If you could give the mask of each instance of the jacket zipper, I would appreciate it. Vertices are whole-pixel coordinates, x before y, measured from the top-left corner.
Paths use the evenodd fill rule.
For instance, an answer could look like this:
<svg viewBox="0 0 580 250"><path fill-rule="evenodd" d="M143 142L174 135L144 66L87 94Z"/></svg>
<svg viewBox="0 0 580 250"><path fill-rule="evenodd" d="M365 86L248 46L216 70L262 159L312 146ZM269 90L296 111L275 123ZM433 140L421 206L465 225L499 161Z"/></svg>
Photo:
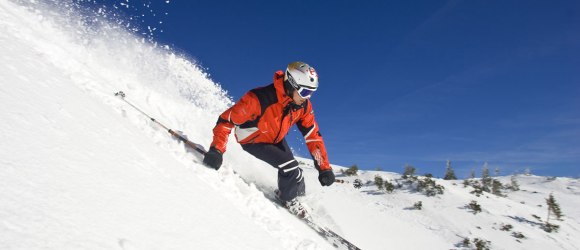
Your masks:
<svg viewBox="0 0 580 250"><path fill-rule="evenodd" d="M275 138L274 143L278 143L278 139L280 135L284 121L285 116L286 116L289 112L292 117L292 112L290 111L291 107L288 105L286 105L285 109L284 107L283 115L281 119L279 130L277 136Z"/></svg>

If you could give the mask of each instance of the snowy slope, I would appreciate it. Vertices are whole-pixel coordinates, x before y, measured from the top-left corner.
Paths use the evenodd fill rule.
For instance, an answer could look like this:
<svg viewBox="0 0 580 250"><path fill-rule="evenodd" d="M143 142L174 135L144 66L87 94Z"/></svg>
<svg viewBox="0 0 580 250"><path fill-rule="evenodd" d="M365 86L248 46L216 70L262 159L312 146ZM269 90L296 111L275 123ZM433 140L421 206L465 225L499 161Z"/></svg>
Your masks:
<svg viewBox="0 0 580 250"><path fill-rule="evenodd" d="M365 221L369 227L362 233L380 235L390 239L388 245L378 249L385 249L395 245L395 249L437 249L462 248L458 244L464 238L489 240L491 249L580 249L580 224L578 220L580 213L577 208L580 204L580 181L576 179L519 175L516 179L520 185L521 191L503 191L508 197L500 197L487 193L479 197L470 193L473 189L469 187L465 188L461 181L436 180L445 187L445 194L435 197L429 197L411 190L397 189L391 195L373 185L365 185L358 191L353 192L351 187L341 187L344 193L336 193L335 204L344 204L339 208L333 209L331 216L337 221L342 217L351 219L340 219L341 226L351 228L359 226ZM555 196L565 215L564 221L550 220L561 227L559 233L546 233L541 228L541 223L533 215L546 219L547 211L545 200L551 192ZM398 174L373 171L359 171L359 176L341 178L352 181L357 178L363 180L363 183L373 180L376 175L392 182L402 177ZM433 237L449 242L448 248L428 248L418 242L437 242ZM475 199L481 206L483 211L475 215L465 206ZM512 236L512 232L521 232L526 238L519 241ZM418 200L423 203L423 210L411 209ZM510 184L510 177L497 177L503 184ZM512 225L513 229L508 232L500 230L502 225ZM346 234L353 238L366 236L350 232ZM348 197L348 202L343 203L339 200Z"/></svg>
<svg viewBox="0 0 580 250"><path fill-rule="evenodd" d="M1 77L0 105L3 118L0 151L1 166L0 177L0 249L32 249L48 247L54 249L100 249L104 248L149 249L217 249L253 249L326 247L317 235L300 227L298 223L287 223L288 217L284 211L279 211L257 191L226 170L219 174L193 163L194 157L160 131L156 130L135 113L113 97L113 91L122 88L141 97L143 107L153 111L162 112L148 103L165 104L161 95L152 93L155 86L140 87L139 83L156 79L140 79L130 72L136 58L121 55L105 60L101 59L114 53L104 48L80 46L43 18L42 13L32 14L2 0L0 8ZM140 56L175 64L176 72L162 73L189 76L200 85L220 94L218 89L196 68L168 55L157 55L150 51L143 51ZM171 119L165 119L179 125L200 123L202 109L182 99L162 111L172 112L163 117L182 117L188 113L190 118L181 120L182 124ZM224 107L227 102L216 94L215 101ZM206 134L211 123L199 125ZM133 48L134 52L150 48ZM124 45L111 42L111 46Z"/></svg>
<svg viewBox="0 0 580 250"><path fill-rule="evenodd" d="M127 92L127 99L169 127L180 130L196 143L207 146L211 140L211 130L219 113L232 104L225 91L191 60L175 54L169 49L146 41L105 22L87 25L78 14L53 9L33 1L15 2L0 0L0 116L0 227L0 249L333 249L322 238L269 200L276 185L276 171L242 151L232 138L221 169L217 172L203 167L198 156L173 139L162 129L112 94L120 90ZM580 184L577 179L518 176L522 191L508 193L506 198L492 195L476 197L458 181L436 181L447 188L443 196L429 197L407 190L400 190L388 195L371 184L357 190L350 185L355 178L367 181L378 175L391 180L400 178L399 174L369 171L354 177L339 177L351 182L322 188L319 184L311 160L300 159L305 172L308 196L304 198L318 222L331 228L363 249L453 249L465 237L490 240L492 249L580 249L580 215L576 208L580 205ZM545 218L546 212L544 199L553 192L566 216L558 233L545 233L531 215ZM519 242L507 232L498 229L508 223L528 238ZM484 211L476 216L463 207L472 200L478 200ZM407 209L419 200L423 202L423 210ZM502 182L509 183L509 177L502 177Z"/></svg>

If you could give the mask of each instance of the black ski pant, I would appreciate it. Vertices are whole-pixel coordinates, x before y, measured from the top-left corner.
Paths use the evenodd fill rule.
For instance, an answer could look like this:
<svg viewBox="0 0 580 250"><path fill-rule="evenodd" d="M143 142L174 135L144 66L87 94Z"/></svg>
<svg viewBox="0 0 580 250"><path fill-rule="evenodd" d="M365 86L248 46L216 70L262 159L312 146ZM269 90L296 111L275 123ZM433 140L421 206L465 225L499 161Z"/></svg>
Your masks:
<svg viewBox="0 0 580 250"><path fill-rule="evenodd" d="M276 144L263 143L247 144L242 144L242 148L247 152L259 159L266 162L274 167L278 169L278 180L279 198L284 201L288 201L305 194L305 185L303 179L302 169L298 167L298 163L294 157L285 139L282 140L282 141Z"/></svg>

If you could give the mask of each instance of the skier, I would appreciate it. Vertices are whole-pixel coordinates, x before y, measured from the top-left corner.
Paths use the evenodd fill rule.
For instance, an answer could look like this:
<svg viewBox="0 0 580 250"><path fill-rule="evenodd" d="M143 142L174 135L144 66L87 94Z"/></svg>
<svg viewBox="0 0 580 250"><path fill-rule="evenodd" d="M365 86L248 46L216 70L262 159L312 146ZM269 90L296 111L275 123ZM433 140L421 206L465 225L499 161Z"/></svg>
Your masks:
<svg viewBox="0 0 580 250"><path fill-rule="evenodd" d="M319 173L318 179L322 186L331 186L335 180L335 176L329 163L324 143L314 116L312 105L309 99L318 87L318 76L314 68L303 62L292 62L287 67L286 72L280 71L275 72L272 84L250 90L234 105L220 115L213 131L213 141L209 150L205 155L203 162L216 170L220 168L230 132L234 127L236 138L244 150L259 159L264 161L278 169L278 184L277 197L285 207L295 214L303 217L306 213L303 207L295 197L305 195L305 187L302 172L287 143L285 137L292 125L296 124L303 136Z"/></svg>

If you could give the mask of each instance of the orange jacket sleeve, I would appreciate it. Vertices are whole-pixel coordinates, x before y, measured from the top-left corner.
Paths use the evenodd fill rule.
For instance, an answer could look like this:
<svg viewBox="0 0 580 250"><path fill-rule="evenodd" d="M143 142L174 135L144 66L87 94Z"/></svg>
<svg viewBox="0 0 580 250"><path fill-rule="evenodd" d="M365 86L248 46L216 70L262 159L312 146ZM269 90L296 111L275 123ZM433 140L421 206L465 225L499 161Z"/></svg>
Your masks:
<svg viewBox="0 0 580 250"><path fill-rule="evenodd" d="M315 163L316 168L320 171L328 170L332 169L329 163L327 154L324 142L319 130L317 122L315 121L314 114L310 100L306 105L305 112L302 116L300 120L297 124L298 127L305 139L306 144L310 152Z"/></svg>
<svg viewBox="0 0 580 250"><path fill-rule="evenodd" d="M216 124L213 130L213 140L211 146L219 150L220 152L225 153L229 135L234 127L236 125L240 125L250 120L253 120L260 115L260 104L255 94L251 92L248 92L235 104L220 115Z"/></svg>

